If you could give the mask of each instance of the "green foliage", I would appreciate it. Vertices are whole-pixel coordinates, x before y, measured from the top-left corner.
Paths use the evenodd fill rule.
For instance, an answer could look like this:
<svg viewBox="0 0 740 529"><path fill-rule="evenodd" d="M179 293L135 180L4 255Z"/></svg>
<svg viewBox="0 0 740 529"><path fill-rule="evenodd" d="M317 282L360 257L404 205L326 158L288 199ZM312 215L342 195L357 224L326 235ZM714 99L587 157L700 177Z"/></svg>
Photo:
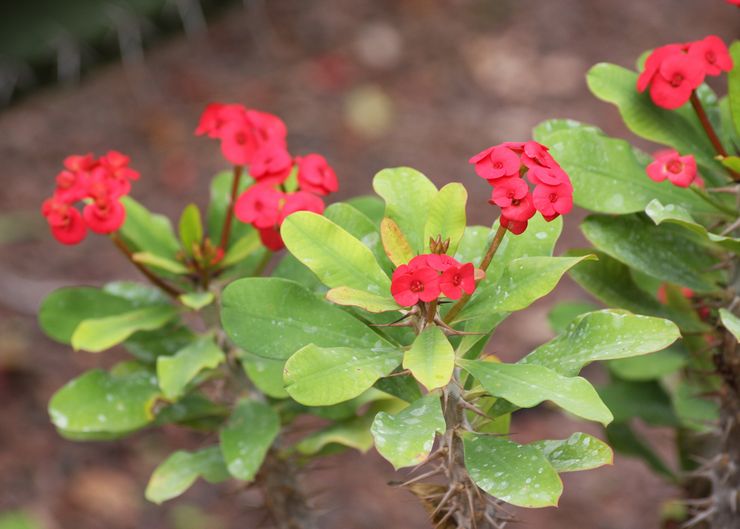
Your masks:
<svg viewBox="0 0 740 529"><path fill-rule="evenodd" d="M567 439L563 440L545 440L533 442L529 445L540 449L558 473L587 470L613 464L613 453L607 444L595 437L581 432L576 432Z"/></svg>
<svg viewBox="0 0 740 529"><path fill-rule="evenodd" d="M740 343L740 318L739 318L728 310L726 309L720 309L719 313L722 323L728 331L729 330L733 335Z"/></svg>
<svg viewBox="0 0 740 529"><path fill-rule="evenodd" d="M740 68L734 67L728 74L728 99L730 112L734 126L735 133L740 136ZM736 41L731 44L729 50L733 59L733 63L737 66L740 62L740 41Z"/></svg>
<svg viewBox="0 0 740 529"><path fill-rule="evenodd" d="M169 219L165 216L151 213L143 206L130 197L125 195L121 201L126 210L126 219L119 232L124 239L129 243L129 247L136 252L144 252L168 259L173 259L181 247L176 237Z"/></svg>
<svg viewBox="0 0 740 529"><path fill-rule="evenodd" d="M261 466L266 454L277 436L280 428L280 420L277 414L267 403L244 399L238 402L232 413L230 420L222 429L219 436L222 456L229 473L234 477L241 480L252 480Z"/></svg>
<svg viewBox="0 0 740 529"><path fill-rule="evenodd" d="M403 367L410 370L414 377L429 390L439 388L448 384L452 376L455 364L455 351L440 328L435 326L431 326L422 331L417 337L409 350L404 353L403 362Z"/></svg>
<svg viewBox="0 0 740 529"><path fill-rule="evenodd" d="M145 495L148 500L158 504L176 497L184 492L200 477L210 483L217 483L228 479L230 475L226 467L218 445L199 450L195 452L179 451L172 454L156 468L151 477L146 489Z"/></svg>
<svg viewBox="0 0 740 529"><path fill-rule="evenodd" d="M187 386L200 371L217 367L225 358L223 353L210 336L206 336L198 339L172 356L158 357L157 362L157 377L164 396L169 399L176 399L183 394Z"/></svg>
<svg viewBox="0 0 740 529"><path fill-rule="evenodd" d="M377 414L372 424L371 430L375 445L379 453L390 462L396 469L421 464L429 455L433 445L436 433L444 433L446 426L439 395L435 393L429 393L402 410L394 414L382 411Z"/></svg>
<svg viewBox="0 0 740 529"><path fill-rule="evenodd" d="M182 212L179 222L179 234L181 243L184 250L191 255L193 254L193 248L200 245L203 238L203 228L200 211L196 204L189 204Z"/></svg>
<svg viewBox="0 0 740 529"><path fill-rule="evenodd" d="M429 239L441 236L441 241L450 240L448 254L455 255L459 242L463 235L466 225L466 213L465 208L467 200L467 191L461 183L450 183L440 189L431 201L424 230L425 252L429 250Z"/></svg>

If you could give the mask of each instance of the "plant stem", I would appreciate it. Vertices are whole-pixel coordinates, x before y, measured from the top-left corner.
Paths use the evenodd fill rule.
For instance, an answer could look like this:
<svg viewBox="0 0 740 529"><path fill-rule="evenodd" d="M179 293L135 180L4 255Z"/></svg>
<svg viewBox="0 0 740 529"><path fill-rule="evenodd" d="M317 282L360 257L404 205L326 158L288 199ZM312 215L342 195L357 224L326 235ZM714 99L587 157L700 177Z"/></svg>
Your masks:
<svg viewBox="0 0 740 529"><path fill-rule="evenodd" d="M220 248L225 252L228 246L234 213L235 203L242 172L242 166L235 165L233 171L233 178L229 205L227 211L224 221L220 243Z"/></svg>
<svg viewBox="0 0 740 529"><path fill-rule="evenodd" d="M113 232L110 236L111 239L116 246L127 258L149 281L175 299L181 294L181 292L161 279L140 263L134 260L133 255L131 251L117 233Z"/></svg>
<svg viewBox="0 0 740 529"><path fill-rule="evenodd" d="M481 263L480 267L483 271L487 270L495 255L507 231L508 230L504 227L500 225ZM469 300L471 296L469 294L465 293L450 309L445 316L444 321L449 324L459 313Z"/></svg>
<svg viewBox="0 0 740 529"><path fill-rule="evenodd" d="M265 254L260 261L254 271L252 275L253 277L257 277L261 276L267 267L271 260L274 253L267 249Z"/></svg>
<svg viewBox="0 0 740 529"><path fill-rule="evenodd" d="M437 299L434 299L427 305L426 320L427 325L431 325L434 321L437 312L437 308L438 304Z"/></svg>
<svg viewBox="0 0 740 529"><path fill-rule="evenodd" d="M695 91L691 92L690 100L691 104L698 118L717 154L723 157L727 157L728 155L706 113ZM740 181L740 174L728 168L726 168L735 181Z"/></svg>

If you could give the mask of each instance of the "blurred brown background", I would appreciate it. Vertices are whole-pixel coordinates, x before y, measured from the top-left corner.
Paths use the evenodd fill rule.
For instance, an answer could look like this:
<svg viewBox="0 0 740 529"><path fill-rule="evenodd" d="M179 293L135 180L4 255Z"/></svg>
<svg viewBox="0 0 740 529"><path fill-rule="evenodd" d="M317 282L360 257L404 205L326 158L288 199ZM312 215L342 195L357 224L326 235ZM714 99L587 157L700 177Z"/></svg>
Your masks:
<svg viewBox="0 0 740 529"><path fill-rule="evenodd" d="M288 123L290 148L296 154L321 151L335 167L342 186L339 198L369 192L372 176L383 167L412 164L438 183L461 179L471 191L469 214L474 223L491 223L495 213L486 205L487 188L466 163L469 156L495 142L527 139L532 126L549 117L570 117L596 124L613 134L626 134L614 109L589 96L583 75L594 62L607 61L631 67L641 51L666 42L697 39L713 32L728 40L739 34L740 11L721 0L328 0L244 0L209 19L207 34L169 37L147 51L142 61L114 62L92 71L73 87L46 87L0 111L0 404L0 512L23 506L50 528L231 529L262 526L252 496L235 493L233 487L198 484L181 498L159 508L144 501L143 490L153 467L173 449L192 446L198 439L175 430L139 433L129 440L109 443L71 443L59 438L47 420L45 405L54 390L87 367L111 364L116 356L75 353L42 337L33 315L42 296L58 286L137 277L103 237L91 237L79 247L62 247L49 236L37 211L66 155L114 148L129 154L144 177L134 185L133 196L147 205L174 217L189 201L205 206L209 176L224 166L216 143L192 135L203 105L212 101L239 102L278 114ZM518 511L523 527L625 529L657 527L659 504L674 492L635 461L617 457L615 466L565 477L566 486L559 510ZM315 499L324 510L322 528L429 528L422 510L411 495L384 485L395 473L380 457L345 454L326 461L323 469L305 480L308 489L325 491ZM507 321L491 345L499 355L512 360L551 337L544 317L555 299L583 296L567 279L555 295ZM520 440L565 436L578 429L601 435L595 426L578 423L546 409L522 414L513 426ZM581 243L575 214L568 219L560 249ZM651 436L670 451L669 434L657 431Z"/></svg>

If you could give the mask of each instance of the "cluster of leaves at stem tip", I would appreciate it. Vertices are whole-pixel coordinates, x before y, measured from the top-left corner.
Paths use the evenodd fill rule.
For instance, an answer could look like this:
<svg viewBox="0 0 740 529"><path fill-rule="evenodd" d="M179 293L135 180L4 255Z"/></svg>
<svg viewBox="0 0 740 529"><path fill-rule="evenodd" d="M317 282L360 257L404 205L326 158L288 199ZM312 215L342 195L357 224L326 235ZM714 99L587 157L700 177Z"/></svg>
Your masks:
<svg viewBox="0 0 740 529"><path fill-rule="evenodd" d="M581 230L593 247L569 250L566 255L596 254L599 260L580 263L569 271L572 278L601 304L671 320L679 327L684 339L653 355L608 362L609 382L597 390L616 418L606 429L608 440L620 452L643 459L652 469L682 489L677 508L666 511L667 519L691 526L704 523L713 528L734 527L740 517L736 493L740 482L740 351L739 285L740 221L740 41L727 47L719 37L709 36L695 42L667 44L645 53L638 61L637 72L612 64L596 64L587 74L588 87L597 98L616 106L629 131L660 146L652 156L594 126L569 120L548 120L535 127L534 137L548 147L573 180L575 204L593 212L581 224ZM662 457L634 427L636 421L674 429L677 458L673 462ZM549 318L557 330L580 313L597 308L593 303L570 302L555 307ZM704 82L707 77L726 77L727 93L720 97Z"/></svg>

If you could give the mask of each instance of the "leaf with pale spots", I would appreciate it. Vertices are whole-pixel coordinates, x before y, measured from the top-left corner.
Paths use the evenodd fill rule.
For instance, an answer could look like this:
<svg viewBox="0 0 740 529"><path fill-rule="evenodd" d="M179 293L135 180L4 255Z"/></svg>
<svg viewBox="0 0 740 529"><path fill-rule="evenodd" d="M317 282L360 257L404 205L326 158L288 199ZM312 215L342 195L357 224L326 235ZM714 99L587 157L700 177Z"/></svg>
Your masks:
<svg viewBox="0 0 740 529"><path fill-rule="evenodd" d="M533 442L528 445L540 449L558 473L588 470L613 464L613 451L608 445L596 437L580 432L576 432L567 439L563 440L544 440Z"/></svg>
<svg viewBox="0 0 740 529"><path fill-rule="evenodd" d="M282 224L281 234L287 248L294 256L306 266L327 286L331 288L345 286L379 295L388 294L390 287L390 280L378 263L370 249L344 229L323 216L307 211L300 211L289 216Z"/></svg>
<svg viewBox="0 0 740 529"><path fill-rule="evenodd" d="M146 489L145 496L150 501L158 504L181 495L200 477L210 483L217 483L230 478L229 474L218 446L213 446L193 452L179 451L173 453L154 470Z"/></svg>
<svg viewBox="0 0 740 529"><path fill-rule="evenodd" d="M393 371L401 363L402 352L392 347L388 348L361 349L341 347L323 348L310 343L298 351L287 361L284 370L284 380L287 392L299 403L311 406L323 406L339 403L356 397L371 387L377 380Z"/></svg>
<svg viewBox="0 0 740 529"><path fill-rule="evenodd" d="M557 472L541 450L531 445L522 445L498 436L478 434L468 432L463 434L465 466L472 480L487 493L501 500L516 506L534 508L556 506L564 487Z"/></svg>
<svg viewBox="0 0 740 529"><path fill-rule="evenodd" d="M517 406L527 408L536 406L547 399L573 414L586 419L600 422L606 426L614 418L591 384L584 378L563 376L552 370L538 365L512 364L498 363L476 360L458 359L458 364L476 378L487 392L493 396L503 398Z"/></svg>
<svg viewBox="0 0 740 529"><path fill-rule="evenodd" d="M358 307L366 311L373 313L378 313L401 310L401 308L394 300L391 296L380 296L366 291L358 290L347 287L337 287L328 291L326 295L327 300L339 305Z"/></svg>
<svg viewBox="0 0 740 529"><path fill-rule="evenodd" d="M584 314L576 318L561 335L542 345L523 358L519 363L543 365L565 376L577 375L583 367L591 362L633 357L665 349L680 337L678 327L671 321L659 318L639 315L619 310L602 310Z"/></svg>
<svg viewBox="0 0 740 529"><path fill-rule="evenodd" d="M447 338L440 328L436 326L429 326L420 333L413 343L410 349L404 352L403 367L410 370L416 379L429 390L445 386L450 380L454 369L455 357L455 351Z"/></svg>
<svg viewBox="0 0 740 529"><path fill-rule="evenodd" d="M70 433L127 432L142 428L154 420L153 405L161 393L154 374L144 369L123 373L111 373L94 368L69 382L54 394L49 404L49 414L54 425L61 430Z"/></svg>
<svg viewBox="0 0 740 529"><path fill-rule="evenodd" d="M266 454L279 432L280 426L280 420L278 414L266 403L245 399L238 402L229 421L221 430L219 435L220 439L221 452L229 472L233 477L243 480L252 480L261 466Z"/></svg>
<svg viewBox="0 0 740 529"><path fill-rule="evenodd" d="M404 409L394 414L381 411L375 417L371 429L376 448L380 454L392 464L396 469L416 465L424 461L430 453L433 446L436 433L444 433L446 426L438 393L431 393L414 402Z"/></svg>

